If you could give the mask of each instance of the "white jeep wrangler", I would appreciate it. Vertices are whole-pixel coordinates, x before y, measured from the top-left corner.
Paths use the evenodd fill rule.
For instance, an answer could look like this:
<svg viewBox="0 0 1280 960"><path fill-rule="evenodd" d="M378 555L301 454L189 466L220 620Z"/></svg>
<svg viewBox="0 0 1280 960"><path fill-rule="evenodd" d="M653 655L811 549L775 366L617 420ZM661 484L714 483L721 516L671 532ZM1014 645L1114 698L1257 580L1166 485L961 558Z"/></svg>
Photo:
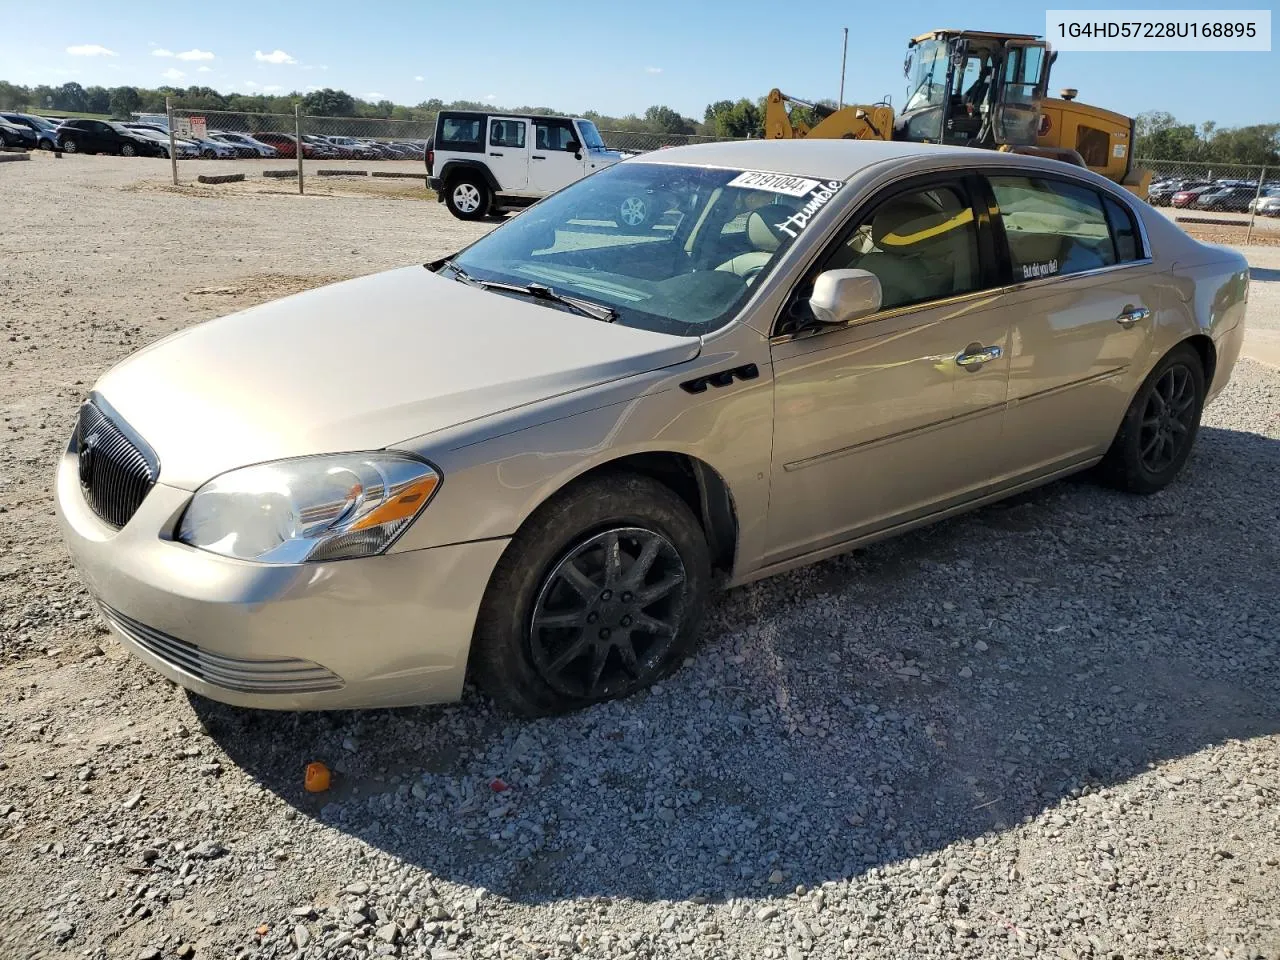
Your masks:
<svg viewBox="0 0 1280 960"><path fill-rule="evenodd" d="M525 116L464 111L442 111L438 116L434 138L426 157L429 185L458 219L477 220L491 214L525 207L594 171L618 162L626 155L607 149L595 125L587 119L550 116ZM633 209L617 212L629 225L638 226L648 219L648 210Z"/></svg>

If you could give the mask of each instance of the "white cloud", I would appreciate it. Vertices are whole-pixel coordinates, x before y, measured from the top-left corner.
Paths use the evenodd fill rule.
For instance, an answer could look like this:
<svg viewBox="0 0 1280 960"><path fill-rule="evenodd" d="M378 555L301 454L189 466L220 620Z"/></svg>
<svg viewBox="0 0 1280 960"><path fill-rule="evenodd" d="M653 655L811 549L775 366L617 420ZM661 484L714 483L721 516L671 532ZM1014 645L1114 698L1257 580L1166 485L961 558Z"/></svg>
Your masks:
<svg viewBox="0 0 1280 960"><path fill-rule="evenodd" d="M156 48L151 51L153 56L169 58L174 58L185 61L206 61L215 59L215 54L195 48L191 50L175 53L165 48Z"/></svg>
<svg viewBox="0 0 1280 960"><path fill-rule="evenodd" d="M206 73L213 72L212 68L203 65L197 68L197 72Z"/></svg>
<svg viewBox="0 0 1280 960"><path fill-rule="evenodd" d="M279 85L267 85L262 88L264 92L279 92L283 90L283 87Z"/></svg>
<svg viewBox="0 0 1280 960"><path fill-rule="evenodd" d="M245 80L244 85L249 88L256 88L260 85L252 80Z"/></svg>
<svg viewBox="0 0 1280 960"><path fill-rule="evenodd" d="M85 44L70 46L65 49L67 53L74 56L86 56L90 57L105 56L116 57L117 53L103 46L96 44Z"/></svg>
<svg viewBox="0 0 1280 960"><path fill-rule="evenodd" d="M415 75L413 79L417 82L423 82L424 80L424 76L419 75Z"/></svg>
<svg viewBox="0 0 1280 960"><path fill-rule="evenodd" d="M185 77L185 73L175 68L170 68L161 74L161 76L168 80L175 81L179 80Z"/></svg>
<svg viewBox="0 0 1280 960"><path fill-rule="evenodd" d="M383 99L385 95L381 92L373 91L375 92L370 92L364 95L366 98L372 100L378 100Z"/></svg>
<svg viewBox="0 0 1280 960"><path fill-rule="evenodd" d="M277 49L269 53L264 53L261 51L255 51L254 58L256 61L274 64L297 64L296 59L282 50Z"/></svg>
<svg viewBox="0 0 1280 960"><path fill-rule="evenodd" d="M649 66L645 68L647 73L652 74L660 74L663 72L663 68L659 67Z"/></svg>
<svg viewBox="0 0 1280 960"><path fill-rule="evenodd" d="M493 93L485 95L484 100L487 101L496 101L497 95Z"/></svg>

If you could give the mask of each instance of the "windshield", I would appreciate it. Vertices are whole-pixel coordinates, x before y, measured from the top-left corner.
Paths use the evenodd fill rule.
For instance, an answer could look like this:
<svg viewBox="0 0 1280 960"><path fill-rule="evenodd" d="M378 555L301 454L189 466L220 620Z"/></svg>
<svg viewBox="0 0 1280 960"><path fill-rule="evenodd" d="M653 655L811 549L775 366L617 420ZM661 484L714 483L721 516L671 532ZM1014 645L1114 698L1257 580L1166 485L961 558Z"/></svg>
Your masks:
<svg viewBox="0 0 1280 960"><path fill-rule="evenodd" d="M945 93L948 62L947 45L941 41L933 40L919 44L911 51L911 66L909 78L909 95L904 107L904 113L943 103Z"/></svg>
<svg viewBox="0 0 1280 960"><path fill-rule="evenodd" d="M599 132L594 123L588 120L580 120L576 121L582 136L583 143L588 149L597 150L605 149L605 144Z"/></svg>
<svg viewBox="0 0 1280 960"><path fill-rule="evenodd" d="M773 270L812 218L840 190L843 182L733 169L627 162L605 169L537 203L451 260L473 280L549 287L557 293L609 306L623 325L680 335L697 335L713 331L731 320L755 284Z"/></svg>

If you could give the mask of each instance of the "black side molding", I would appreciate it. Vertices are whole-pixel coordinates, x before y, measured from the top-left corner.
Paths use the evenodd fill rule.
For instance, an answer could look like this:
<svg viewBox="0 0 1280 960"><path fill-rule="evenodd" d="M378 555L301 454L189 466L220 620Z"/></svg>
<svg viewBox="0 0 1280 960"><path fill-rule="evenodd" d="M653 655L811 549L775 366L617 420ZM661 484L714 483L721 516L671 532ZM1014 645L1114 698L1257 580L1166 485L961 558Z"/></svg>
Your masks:
<svg viewBox="0 0 1280 960"><path fill-rule="evenodd" d="M720 371L681 383L681 388L687 392L693 394L705 392L708 386L722 387L731 385L735 379L745 381L756 379L759 375L758 367L753 363L731 369Z"/></svg>

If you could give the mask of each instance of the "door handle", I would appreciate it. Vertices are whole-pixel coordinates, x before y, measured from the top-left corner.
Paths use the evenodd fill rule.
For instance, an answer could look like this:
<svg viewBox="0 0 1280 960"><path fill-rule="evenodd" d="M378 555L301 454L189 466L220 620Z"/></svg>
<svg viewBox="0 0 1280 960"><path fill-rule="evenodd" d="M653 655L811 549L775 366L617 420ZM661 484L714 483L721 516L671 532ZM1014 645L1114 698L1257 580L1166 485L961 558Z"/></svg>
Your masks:
<svg viewBox="0 0 1280 960"><path fill-rule="evenodd" d="M501 157L506 155L500 152L490 152L489 156L497 157Z"/></svg>
<svg viewBox="0 0 1280 960"><path fill-rule="evenodd" d="M986 363L998 359L1002 356L1002 349L998 346L983 347L979 344L975 343L970 345L955 357L955 364L968 369L976 370Z"/></svg>
<svg viewBox="0 0 1280 960"><path fill-rule="evenodd" d="M1123 311L1115 319L1124 329L1128 329L1138 322L1148 319L1150 315L1150 309L1143 307L1138 307L1126 306Z"/></svg>
<svg viewBox="0 0 1280 960"><path fill-rule="evenodd" d="M544 160L546 156L538 155L532 155L531 159L534 160Z"/></svg>

